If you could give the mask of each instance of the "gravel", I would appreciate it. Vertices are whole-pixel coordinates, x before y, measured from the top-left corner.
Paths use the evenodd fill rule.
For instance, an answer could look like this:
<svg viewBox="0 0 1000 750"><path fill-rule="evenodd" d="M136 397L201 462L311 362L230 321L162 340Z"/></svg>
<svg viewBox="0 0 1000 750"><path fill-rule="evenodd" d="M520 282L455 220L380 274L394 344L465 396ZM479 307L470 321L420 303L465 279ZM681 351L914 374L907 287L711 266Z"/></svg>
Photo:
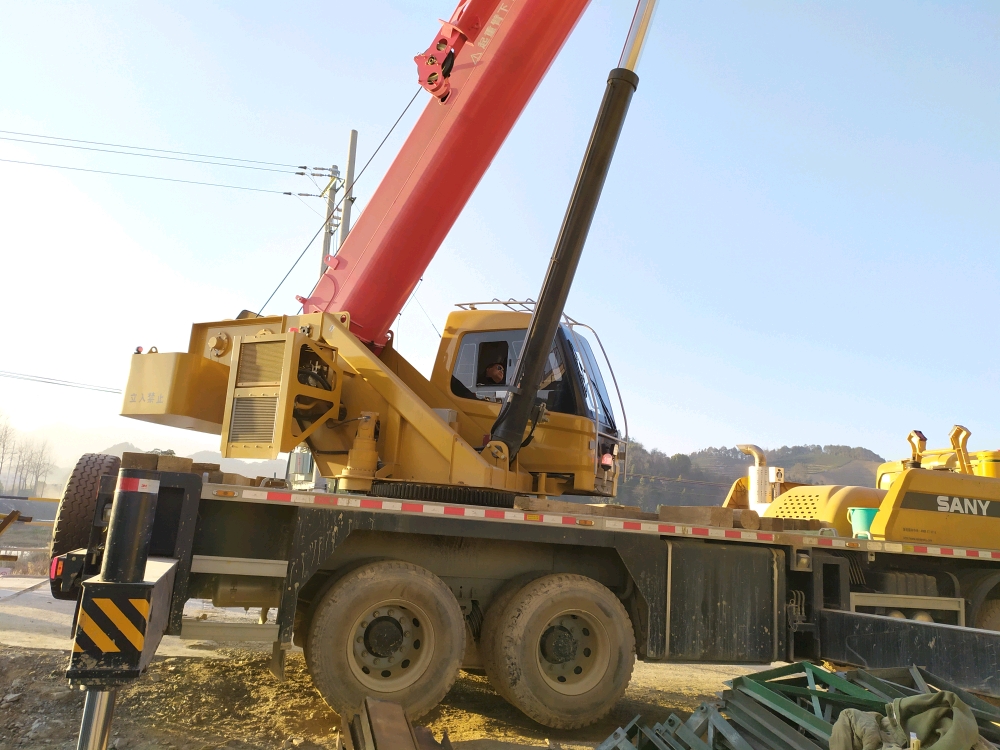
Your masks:
<svg viewBox="0 0 1000 750"><path fill-rule="evenodd" d="M270 654L262 650L215 648L212 659L184 657L156 658L144 677L119 691L110 746L119 750L214 750L221 747L248 750L318 750L336 747L341 721L314 689L300 652L288 654L285 682L277 682L268 671ZM456 750L504 750L529 746L573 750L592 748L639 713L648 724L665 719L672 711L683 716L722 687L722 680L762 668L758 666L651 664L638 663L626 696L607 717L591 727L570 732L553 730L535 723L497 696L484 676L462 673L443 702L417 723L425 724L439 740L446 730ZM67 686L64 674L68 661L67 652L0 646L0 750L23 750L27 748L75 748L85 693Z"/></svg>

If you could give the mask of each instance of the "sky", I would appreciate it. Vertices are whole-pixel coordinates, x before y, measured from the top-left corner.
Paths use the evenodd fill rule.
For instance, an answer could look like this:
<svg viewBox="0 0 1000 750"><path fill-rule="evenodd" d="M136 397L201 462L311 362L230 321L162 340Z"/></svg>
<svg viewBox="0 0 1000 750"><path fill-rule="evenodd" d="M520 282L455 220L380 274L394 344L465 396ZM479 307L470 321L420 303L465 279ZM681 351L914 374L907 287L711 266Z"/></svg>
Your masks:
<svg viewBox="0 0 1000 750"><path fill-rule="evenodd" d="M907 454L906 434L916 427L942 448L953 423L970 428L972 449L1000 448L1000 349L993 344L997 305L1000 165L1000 6L991 2L721 2L660 4L638 71L640 80L566 310L598 330L616 373L633 438L671 454L748 441L766 447L807 443L861 445L892 459ZM295 192L319 192L306 176L51 147L11 140L19 132L289 164L345 166L349 129L359 130L358 163L364 165L417 89L413 55L424 50L453 5L443 0L294 3L0 2L0 158ZM123 388L134 347L185 350L191 324L258 309L319 227L322 205L317 199L0 163L0 370ZM427 374L453 302L537 296L610 69L616 65L634 7L628 0L594 0L484 177L394 327L399 351ZM20 431L49 441L59 463L122 441L186 453L217 448L219 437L158 427L119 417L120 396L0 378L0 409ZM356 186L358 214L429 96L421 93ZM293 314L312 285L321 252L314 245L264 312Z"/></svg>

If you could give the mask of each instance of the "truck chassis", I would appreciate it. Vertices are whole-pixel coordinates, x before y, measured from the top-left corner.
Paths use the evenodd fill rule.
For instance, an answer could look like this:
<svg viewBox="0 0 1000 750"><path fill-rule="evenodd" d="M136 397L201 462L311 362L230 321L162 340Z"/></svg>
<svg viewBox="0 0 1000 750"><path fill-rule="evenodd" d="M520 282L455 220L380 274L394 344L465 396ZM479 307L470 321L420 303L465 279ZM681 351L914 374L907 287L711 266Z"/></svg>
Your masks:
<svg viewBox="0 0 1000 750"><path fill-rule="evenodd" d="M157 484L144 581L128 583L109 582L98 573L111 542L107 531L123 492L135 485L124 468L118 476L102 476L90 546L54 559L50 575L55 593L79 597L74 652L67 675L74 684L109 688L140 676L164 634L204 640L273 642L272 673L282 678L285 655L294 643L305 647L307 659L330 644L310 642L311 619L335 584L367 564L398 562L443 583L456 599L466 629L462 668L492 672L480 645L492 605L514 589L547 575L594 581L620 600L635 638L635 655L644 660L751 662L825 658L871 668L919 664L961 687L1000 698L1000 632L962 627L997 590L1000 579L1000 550L936 547L793 532L770 532L635 520L581 513L550 513L268 488L203 483L197 474L140 471ZM212 599L218 606L262 607L262 624L226 624L183 619L183 605L190 598ZM144 596L149 603L140 644L95 605L96 599L122 602ZM879 593L871 582L886 572L951 584L950 596ZM932 611L944 622L922 622L857 611L881 602L887 607ZM370 679L358 690L389 700L403 698L388 679L382 694ZM547 720L544 706L535 711L500 686L499 693L533 717ZM348 698L317 685L335 710L346 711ZM442 695L415 702L411 714L420 715ZM333 650L350 644L350 631ZM457 662L445 690L457 674Z"/></svg>

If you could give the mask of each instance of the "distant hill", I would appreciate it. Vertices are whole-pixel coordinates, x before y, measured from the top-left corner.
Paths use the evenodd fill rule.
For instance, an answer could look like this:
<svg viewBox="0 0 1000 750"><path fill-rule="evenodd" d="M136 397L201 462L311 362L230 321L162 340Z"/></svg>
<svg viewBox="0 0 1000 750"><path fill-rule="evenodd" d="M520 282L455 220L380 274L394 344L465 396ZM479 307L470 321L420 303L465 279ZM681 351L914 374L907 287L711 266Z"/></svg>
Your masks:
<svg viewBox="0 0 1000 750"><path fill-rule="evenodd" d="M690 454L676 454L671 457L656 449L648 450L639 442L630 442L628 453L628 477L619 490L619 502L641 506L653 512L657 505L720 505L734 480L745 475L753 459L734 448L709 448ZM876 469L884 459L866 448L832 445L801 445L764 451L768 464L785 468L788 481L812 484L833 484L874 486Z"/></svg>
<svg viewBox="0 0 1000 750"><path fill-rule="evenodd" d="M100 451L101 454L114 455L120 458L124 452L142 453L146 451L128 442L124 442L122 443L118 443Z"/></svg>

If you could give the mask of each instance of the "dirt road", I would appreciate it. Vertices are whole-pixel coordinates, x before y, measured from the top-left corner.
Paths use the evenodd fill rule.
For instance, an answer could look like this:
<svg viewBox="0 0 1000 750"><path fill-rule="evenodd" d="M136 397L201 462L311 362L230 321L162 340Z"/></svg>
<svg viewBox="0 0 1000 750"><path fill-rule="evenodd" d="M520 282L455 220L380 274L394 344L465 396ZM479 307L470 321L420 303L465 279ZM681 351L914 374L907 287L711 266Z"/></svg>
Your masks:
<svg viewBox="0 0 1000 750"><path fill-rule="evenodd" d="M113 746L130 750L153 748L200 750L223 747L268 750L297 747L306 749L335 747L340 721L312 686L300 650L289 654L286 681L279 684L267 671L270 649L229 649L214 643L186 641L166 648L171 655L157 657L145 676L120 692L115 717ZM555 731L534 723L495 694L484 677L463 673L441 705L418 722L431 728L438 739L446 730L458 750L504 750L527 747L591 748L638 713L648 722L661 721L672 712L684 715L722 688L723 679L757 670L761 666L655 664L637 663L629 690L610 716L589 728L570 732ZM0 750L31 748L74 748L84 694L66 687L64 673L68 660L68 637L72 604L51 601L44 587L13 597L0 598L0 728ZM208 611L208 616L227 616L227 611Z"/></svg>

